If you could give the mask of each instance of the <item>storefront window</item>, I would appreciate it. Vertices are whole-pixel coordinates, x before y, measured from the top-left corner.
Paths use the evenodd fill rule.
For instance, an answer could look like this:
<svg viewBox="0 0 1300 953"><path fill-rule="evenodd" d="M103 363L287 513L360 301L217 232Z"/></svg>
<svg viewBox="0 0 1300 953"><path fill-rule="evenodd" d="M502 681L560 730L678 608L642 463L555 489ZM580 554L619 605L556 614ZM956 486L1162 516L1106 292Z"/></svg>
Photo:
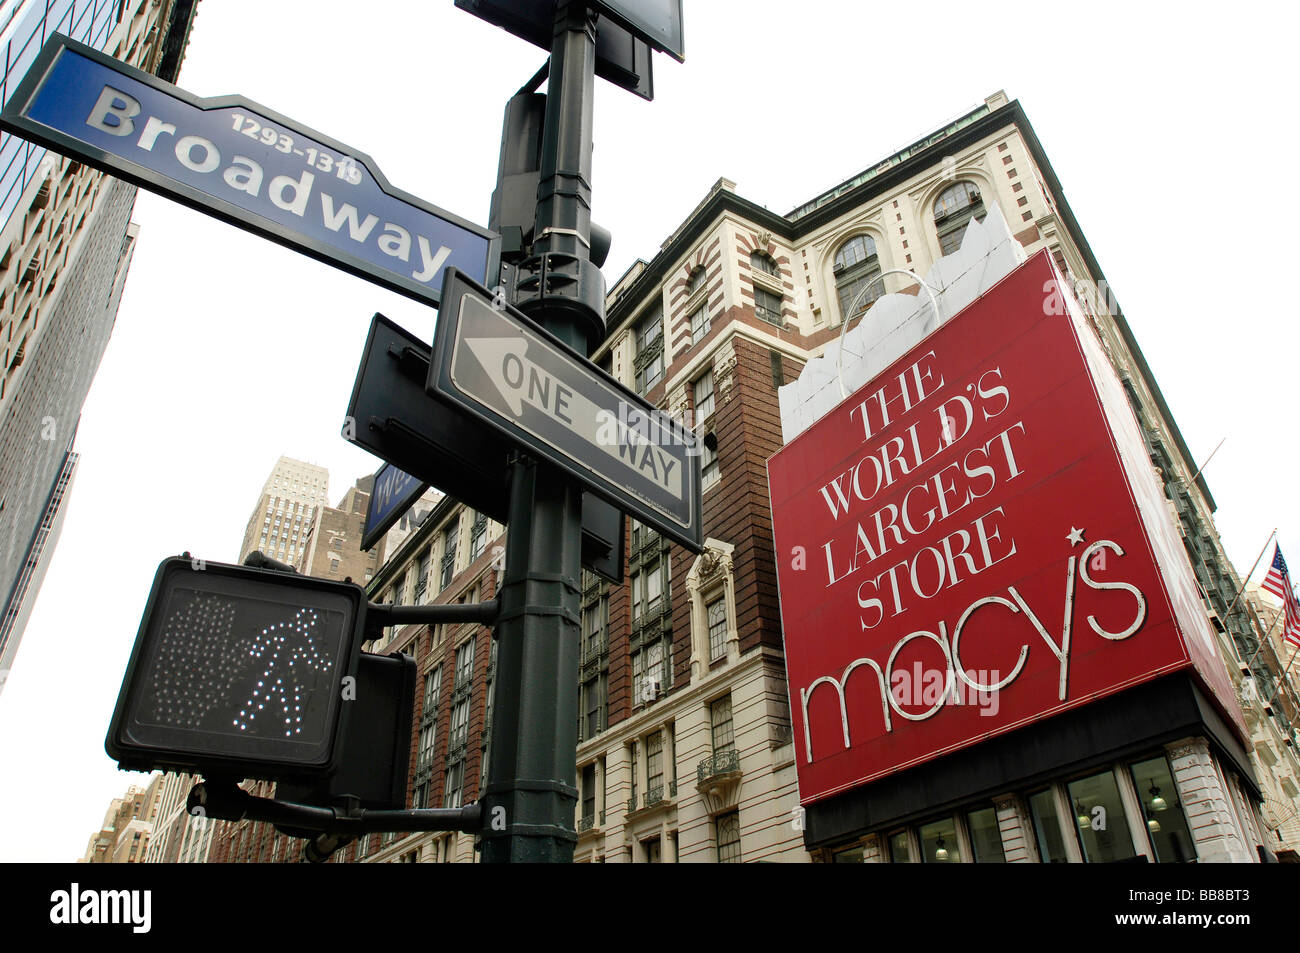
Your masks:
<svg viewBox="0 0 1300 953"><path fill-rule="evenodd" d="M1185 863L1196 861L1196 853L1174 781L1165 757L1161 756L1129 766L1144 818L1157 861L1161 863Z"/></svg>
<svg viewBox="0 0 1300 953"><path fill-rule="evenodd" d="M971 811L967 816L967 822L975 863L1006 863L995 807Z"/></svg>
<svg viewBox="0 0 1300 953"><path fill-rule="evenodd" d="M864 863L864 851L861 845L856 845L836 850L831 857L834 863Z"/></svg>
<svg viewBox="0 0 1300 953"><path fill-rule="evenodd" d="M1036 841L1041 861L1045 863L1068 863L1068 859L1052 789L1047 789L1031 795L1028 800L1036 837Z"/></svg>
<svg viewBox="0 0 1300 953"><path fill-rule="evenodd" d="M1133 858L1136 854L1114 773L1107 770L1098 774L1071 782L1068 786L1068 794L1075 818L1075 825L1086 863L1111 862Z"/></svg>
<svg viewBox="0 0 1300 953"><path fill-rule="evenodd" d="M891 861L895 863L912 863L916 860L912 855L908 832L901 831L890 836L888 842Z"/></svg>
<svg viewBox="0 0 1300 953"><path fill-rule="evenodd" d="M922 863L962 863L954 818L945 818L920 827L918 831Z"/></svg>

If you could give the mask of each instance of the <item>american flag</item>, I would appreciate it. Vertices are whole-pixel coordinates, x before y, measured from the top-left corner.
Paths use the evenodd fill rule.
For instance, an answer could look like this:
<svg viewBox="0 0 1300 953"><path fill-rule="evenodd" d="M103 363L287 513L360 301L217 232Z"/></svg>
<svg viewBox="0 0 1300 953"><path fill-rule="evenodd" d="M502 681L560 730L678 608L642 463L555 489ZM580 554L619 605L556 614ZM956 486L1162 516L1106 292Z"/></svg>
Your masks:
<svg viewBox="0 0 1300 953"><path fill-rule="evenodd" d="M1278 545L1275 549L1275 556L1271 566L1262 584L1262 588L1281 599L1284 605L1285 618L1284 639L1300 647L1300 608L1293 590L1285 561Z"/></svg>

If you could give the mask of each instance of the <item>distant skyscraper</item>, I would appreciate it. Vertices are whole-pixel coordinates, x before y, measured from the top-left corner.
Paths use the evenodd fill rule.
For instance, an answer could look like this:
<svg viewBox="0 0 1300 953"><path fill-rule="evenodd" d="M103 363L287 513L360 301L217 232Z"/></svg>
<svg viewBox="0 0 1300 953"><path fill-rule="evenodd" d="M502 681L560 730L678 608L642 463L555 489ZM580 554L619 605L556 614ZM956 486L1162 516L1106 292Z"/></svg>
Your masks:
<svg viewBox="0 0 1300 953"><path fill-rule="evenodd" d="M324 507L317 518L303 530L296 567L301 573L322 578L343 580L350 578L359 585L367 584L376 571L384 551L383 540L367 553L361 551L360 546L374 478L369 475L359 479L345 493L337 507Z"/></svg>
<svg viewBox="0 0 1300 953"><path fill-rule="evenodd" d="M329 474L327 468L281 456L263 487L258 503L250 516L237 562L242 563L249 553L259 549L266 555L291 565L297 563L304 550L308 532L327 500Z"/></svg>
<svg viewBox="0 0 1300 953"><path fill-rule="evenodd" d="M190 815L186 809L188 794L200 779L197 775L168 772L158 776L158 798L150 837L143 860L148 863L205 862L214 822L203 817Z"/></svg>
<svg viewBox="0 0 1300 953"><path fill-rule="evenodd" d="M73 440L81 410L113 327L138 228L130 222L136 188L13 136L0 135L0 374L0 689L12 665L21 636L61 527L63 507L76 465ZM7 103L47 38L56 31L173 82L177 76L197 0L25 0L0 4L0 53L5 63L0 95Z"/></svg>
<svg viewBox="0 0 1300 953"><path fill-rule="evenodd" d="M154 774L146 787L130 786L125 796L113 800L99 831L91 835L81 863L145 863L151 837L155 828L165 775Z"/></svg>

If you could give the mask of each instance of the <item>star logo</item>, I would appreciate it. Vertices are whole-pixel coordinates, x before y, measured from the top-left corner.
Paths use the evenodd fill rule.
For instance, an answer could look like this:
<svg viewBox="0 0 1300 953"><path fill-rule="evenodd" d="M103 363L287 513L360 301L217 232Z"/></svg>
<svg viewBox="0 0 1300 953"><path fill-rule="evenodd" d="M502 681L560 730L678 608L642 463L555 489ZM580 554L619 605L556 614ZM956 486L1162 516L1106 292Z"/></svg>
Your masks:
<svg viewBox="0 0 1300 953"><path fill-rule="evenodd" d="M1084 540L1084 529L1078 529L1071 526L1071 532L1067 535L1067 539L1070 543L1072 548L1076 545L1081 544Z"/></svg>

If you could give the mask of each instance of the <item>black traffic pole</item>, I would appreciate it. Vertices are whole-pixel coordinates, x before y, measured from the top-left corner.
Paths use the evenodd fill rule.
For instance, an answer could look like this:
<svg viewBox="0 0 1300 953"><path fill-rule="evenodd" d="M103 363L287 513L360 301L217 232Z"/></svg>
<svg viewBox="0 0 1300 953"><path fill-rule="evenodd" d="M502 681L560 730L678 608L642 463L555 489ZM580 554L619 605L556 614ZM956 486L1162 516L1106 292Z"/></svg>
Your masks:
<svg viewBox="0 0 1300 953"><path fill-rule="evenodd" d="M486 863L572 862L575 842L576 770L581 551L581 488L552 467L521 455L512 461L507 548L499 598L497 679L487 780L483 795L482 861ZM585 357L604 336L604 280L591 260L590 183L596 23L581 0L557 4L543 134L535 228L530 255L519 262L513 303Z"/></svg>

